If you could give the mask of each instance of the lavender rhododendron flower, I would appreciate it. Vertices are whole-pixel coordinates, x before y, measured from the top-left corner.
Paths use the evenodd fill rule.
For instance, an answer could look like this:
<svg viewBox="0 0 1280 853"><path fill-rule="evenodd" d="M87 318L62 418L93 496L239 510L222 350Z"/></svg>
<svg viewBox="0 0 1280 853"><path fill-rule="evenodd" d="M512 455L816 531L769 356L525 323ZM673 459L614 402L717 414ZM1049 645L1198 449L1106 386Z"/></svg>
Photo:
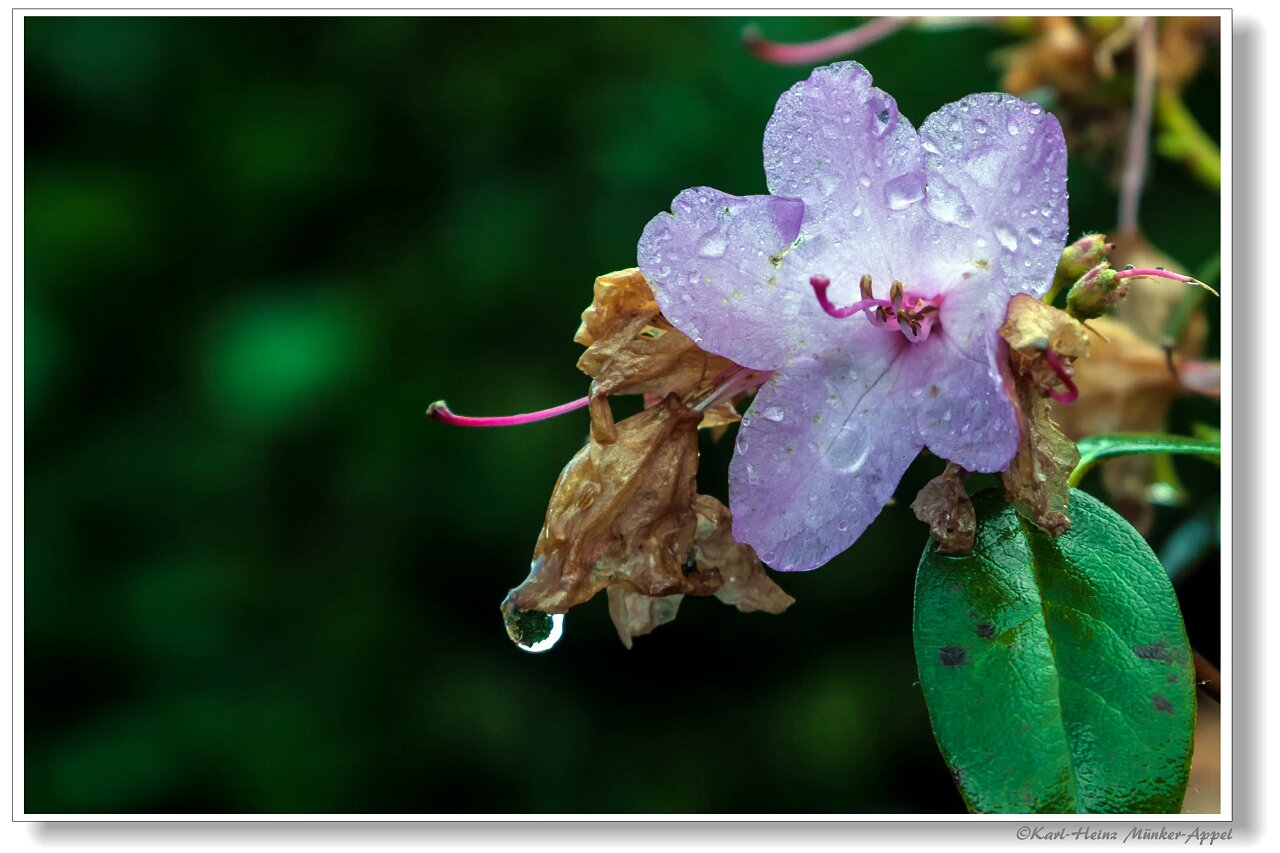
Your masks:
<svg viewBox="0 0 1280 853"><path fill-rule="evenodd" d="M799 570L819 566L854 543L884 505L922 447L971 471L1004 470L1017 450L1019 432L999 328L1014 294L1043 295L1049 288L1067 233L1066 148L1059 122L1037 105L1003 94L976 94L940 108L916 130L859 63L845 62L821 68L781 96L764 134L764 163L770 195L740 197L701 187L684 191L646 227L639 244L639 263L667 319L706 350L771 375L743 418L730 471L733 533L774 569Z"/></svg>

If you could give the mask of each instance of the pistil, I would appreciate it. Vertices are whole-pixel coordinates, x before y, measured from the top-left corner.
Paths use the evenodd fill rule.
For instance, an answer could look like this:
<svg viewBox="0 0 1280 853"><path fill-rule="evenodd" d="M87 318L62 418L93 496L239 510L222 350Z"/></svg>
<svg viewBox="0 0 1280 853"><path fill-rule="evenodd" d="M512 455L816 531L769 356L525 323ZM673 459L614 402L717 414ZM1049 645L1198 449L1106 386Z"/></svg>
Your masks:
<svg viewBox="0 0 1280 853"><path fill-rule="evenodd" d="M552 418L588 406L591 397L588 396L554 407L530 413L505 416L481 417L462 416L452 413L443 400L434 402L427 408L426 415L430 418L456 426L471 427L497 427L516 426Z"/></svg>

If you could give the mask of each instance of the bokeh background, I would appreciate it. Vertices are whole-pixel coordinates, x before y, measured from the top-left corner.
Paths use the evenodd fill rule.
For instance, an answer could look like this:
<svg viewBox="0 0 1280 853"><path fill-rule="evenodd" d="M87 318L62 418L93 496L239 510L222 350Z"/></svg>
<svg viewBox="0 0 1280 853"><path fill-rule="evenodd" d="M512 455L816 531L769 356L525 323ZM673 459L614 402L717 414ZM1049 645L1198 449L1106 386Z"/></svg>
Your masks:
<svg viewBox="0 0 1280 853"><path fill-rule="evenodd" d="M549 654L526 655L506 638L497 604L523 578L554 479L586 435L585 413L511 430L459 430L423 420L425 405L442 396L463 414L514 413L554 405L585 393L572 336L596 275L633 265L640 228L683 187L704 184L743 194L762 192L761 133L778 95L810 70L765 66L741 49L744 19L26 18L25 27L26 812L956 812L964 809L934 744L917 681L910 634L913 574L926 534L905 505L939 463L919 460L892 505L857 545L821 571L777 578L798 601L784 616L743 615L712 600L686 599L677 621L623 649L600 598L570 613L563 641ZM1000 85L996 55L1016 34L973 27L902 33L857 54L916 124L942 103ZM1195 271L1218 253L1218 196L1159 158L1141 209L1147 235ZM1219 648L1217 551L1200 547L1178 579L1192 644L1216 662ZM1112 164L1077 156L1070 165L1072 231L1109 228L1116 219ZM1196 461L1178 465L1195 505L1158 509L1153 546L1217 505L1216 470ZM1202 125L1218 136L1217 53L1185 96ZM811 39L852 25L850 18L757 19L771 37ZM731 441L705 442L700 490L723 497ZM1179 400L1173 427L1216 422L1216 405Z"/></svg>

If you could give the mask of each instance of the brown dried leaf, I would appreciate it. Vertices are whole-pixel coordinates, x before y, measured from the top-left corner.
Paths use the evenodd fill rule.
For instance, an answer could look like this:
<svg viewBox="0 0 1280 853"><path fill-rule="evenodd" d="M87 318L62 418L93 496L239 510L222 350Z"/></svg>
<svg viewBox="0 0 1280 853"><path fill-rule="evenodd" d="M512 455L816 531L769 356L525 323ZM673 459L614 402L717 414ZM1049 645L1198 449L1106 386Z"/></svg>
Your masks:
<svg viewBox="0 0 1280 853"><path fill-rule="evenodd" d="M1055 537L1070 527L1067 511L1070 489L1066 481L1080 459L1074 442L1063 434L1051 417L1052 402L1045 394L1059 385L1061 378L1045 354L1052 352L1063 369L1069 372L1076 358L1089 353L1090 341L1082 325L1064 312L1022 294L1012 300L1000 333L1008 343L1014 376L1015 400L1021 424L1021 439L1018 451L1002 479L1011 502L1025 515Z"/></svg>
<svg viewBox="0 0 1280 853"><path fill-rule="evenodd" d="M1035 30L1023 43L1006 51L1003 57L1006 67L1001 89L1017 94L1047 87L1066 96L1084 94L1096 83L1096 72L1093 58L1094 48L1088 36L1071 18L1063 16L1044 16L1028 19Z"/></svg>
<svg viewBox="0 0 1280 853"><path fill-rule="evenodd" d="M938 553L952 555L968 555L974 548L976 529L976 512L964 486L965 470L953 463L948 463L943 473L929 481L919 492L911 507L918 519L929 525L931 538L938 542Z"/></svg>
<svg viewBox="0 0 1280 853"><path fill-rule="evenodd" d="M1167 16L1160 19L1157 53L1157 77L1162 88L1180 90L1197 74L1202 66L1207 46L1218 41L1220 22L1217 17L1183 16Z"/></svg>
<svg viewBox="0 0 1280 853"><path fill-rule="evenodd" d="M1090 343L1087 331L1079 322L1062 311L1025 294L1018 294L1010 302L1005 323L999 331L1009 345L1011 362L1016 375L1027 378L1040 389L1047 391L1060 385L1060 377L1044 356L1047 351L1052 351L1068 371L1075 359L1089 354Z"/></svg>
<svg viewBox="0 0 1280 853"><path fill-rule="evenodd" d="M611 584L618 584L652 596L694 591L697 582L687 580L681 570L692 544L697 521L692 506L698 457L696 430L700 415L689 409L673 393L661 403L615 424L616 440L602 444L594 435L564 469L554 487L544 526L536 545L530 578L510 593L503 606L561 614Z"/></svg>
<svg viewBox="0 0 1280 853"><path fill-rule="evenodd" d="M716 499L706 495L695 495L694 506L698 518L694 546L683 569L687 573L695 573L717 587L713 594L724 603L736 606L740 612L762 611L774 614L782 612L795 601L769 578L753 549L732 539L730 511ZM632 638L645 634L675 618L682 595L653 597L630 591L618 586L611 586L608 591L611 616L623 644L630 648Z"/></svg>
<svg viewBox="0 0 1280 853"><path fill-rule="evenodd" d="M723 583L714 594L724 603L736 606L740 612L762 611L777 615L794 603L794 599L783 591L766 573L754 550L748 545L736 542L732 537L731 511L712 496L696 495L694 504L698 517L696 537L695 561L699 574L718 575Z"/></svg>
<svg viewBox="0 0 1280 853"><path fill-rule="evenodd" d="M684 596L679 594L660 597L651 597L616 586L610 586L607 591L610 616L621 640L626 648L632 648L634 637L645 635L651 632L657 627L672 621L676 618L679 605Z"/></svg>
<svg viewBox="0 0 1280 853"><path fill-rule="evenodd" d="M1067 513L1070 489L1067 479L1078 463L1080 456L1075 444L1063 434L1051 417L1051 402L1036 385L1021 379L1015 383L1017 404L1022 422L1022 434L1018 452L1008 469L1001 476L1009 499L1019 511L1055 537L1071 528Z"/></svg>
<svg viewBox="0 0 1280 853"><path fill-rule="evenodd" d="M710 389L717 378L735 366L731 361L705 352L664 318L643 275L634 268L599 277L595 283L593 304L585 310L574 340L588 347L578 361L578 368L594 379L593 394L642 393L663 396L673 392L687 398L696 392ZM717 419L703 425L710 426L723 422L728 413L721 410ZM735 412L729 423L738 419Z"/></svg>
<svg viewBox="0 0 1280 853"><path fill-rule="evenodd" d="M659 403L613 425L611 442L601 441L594 427L587 445L569 462L555 485L528 578L508 595L501 608L509 616L526 611L562 613L609 587L610 607L624 644L673 617L676 609L643 600L683 595L718 595L743 610L761 609L778 613L792 601L768 579L753 550L732 540L729 510L714 499L694 493L698 455L696 431L702 415L684 405L674 393Z"/></svg>
<svg viewBox="0 0 1280 853"><path fill-rule="evenodd" d="M1217 362L1190 362L1179 357L1175 363L1182 369L1182 383L1173 375L1165 350L1141 336L1126 323L1111 317L1103 317L1089 323L1099 333L1089 358L1076 363L1075 375L1080 397L1070 405L1053 404L1054 415L1067 435L1076 440L1089 435L1118 432L1160 432L1173 400L1188 388L1199 393L1211 392L1218 369ZM1117 509L1141 532L1149 527L1153 517L1147 496L1153 475L1154 456L1135 455L1104 461L1101 466L1102 481Z"/></svg>

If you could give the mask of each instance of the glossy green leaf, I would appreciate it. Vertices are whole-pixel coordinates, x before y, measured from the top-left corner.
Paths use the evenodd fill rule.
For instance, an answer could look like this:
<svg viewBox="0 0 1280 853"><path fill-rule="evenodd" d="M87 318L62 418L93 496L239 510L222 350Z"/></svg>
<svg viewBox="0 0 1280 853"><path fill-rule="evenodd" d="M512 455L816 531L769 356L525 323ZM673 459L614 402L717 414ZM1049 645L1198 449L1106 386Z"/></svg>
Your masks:
<svg viewBox="0 0 1280 853"><path fill-rule="evenodd" d="M1077 444L1080 454L1080 461L1068 480L1072 486L1078 485L1083 476L1098 462L1107 458L1127 455L1160 453L1191 454L1215 458L1220 455L1220 443L1214 440L1152 433L1119 433L1084 437Z"/></svg>
<svg viewBox="0 0 1280 853"><path fill-rule="evenodd" d="M970 557L940 557L931 542L921 560L916 581L914 632L920 681L938 744L967 805L973 811L1003 813L1177 813L1180 809L1189 770L1195 710L1192 658L1176 598L1165 571L1141 536L1113 510L1084 492L1071 491L1071 530L1055 540L1018 514L996 490L974 496L978 525L976 548Z"/></svg>

